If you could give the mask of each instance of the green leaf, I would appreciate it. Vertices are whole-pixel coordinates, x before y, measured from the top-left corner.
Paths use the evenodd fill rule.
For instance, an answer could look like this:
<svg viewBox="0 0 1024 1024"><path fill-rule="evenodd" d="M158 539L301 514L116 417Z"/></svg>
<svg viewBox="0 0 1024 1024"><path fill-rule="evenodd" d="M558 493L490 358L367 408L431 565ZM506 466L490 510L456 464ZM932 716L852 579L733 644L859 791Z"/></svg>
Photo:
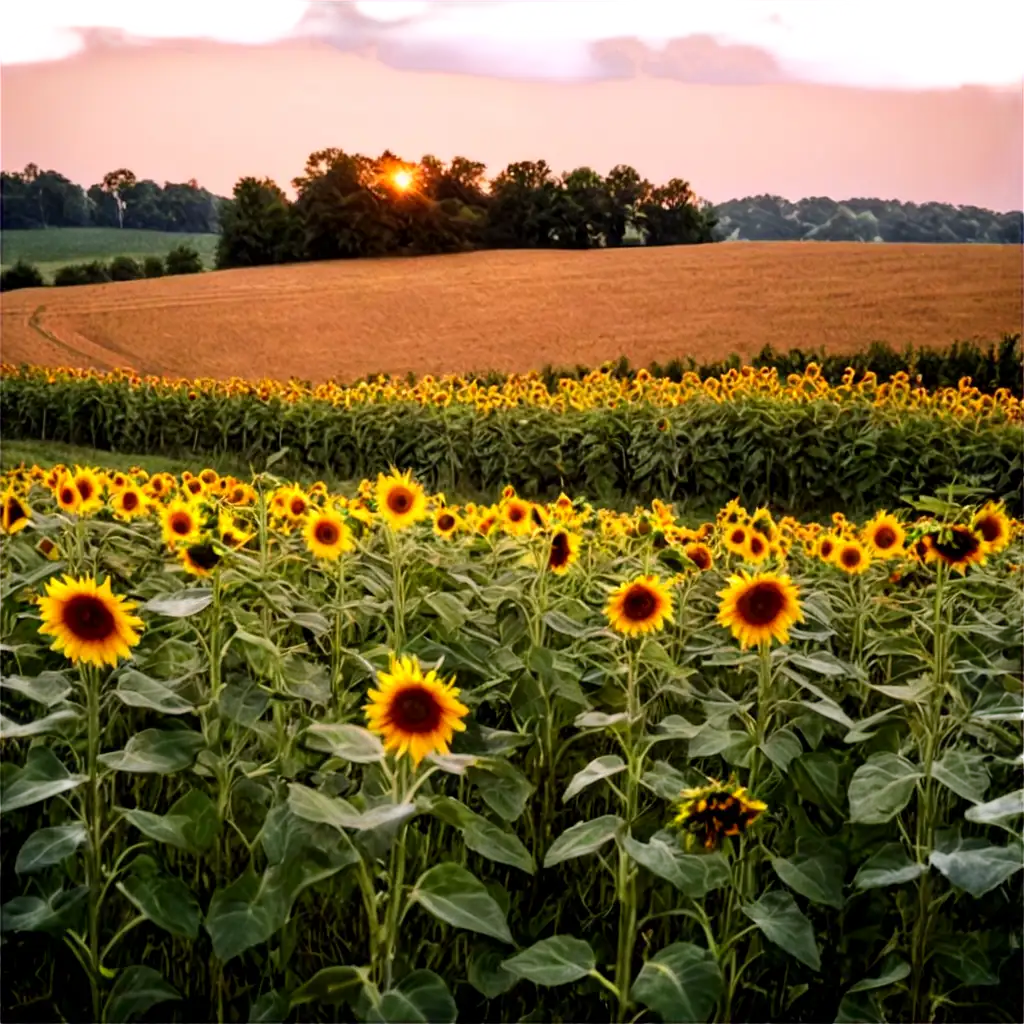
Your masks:
<svg viewBox="0 0 1024 1024"><path fill-rule="evenodd" d="M470 611L454 593L446 592L433 592L425 596L424 601L438 616L451 633L456 633L472 618L474 613Z"/></svg>
<svg viewBox="0 0 1024 1024"><path fill-rule="evenodd" d="M687 896L698 900L711 891L728 884L730 877L728 862L722 853L694 854L685 854L672 838L658 833L647 844L640 842L627 833L621 840L624 851L639 864L656 875L668 881Z"/></svg>
<svg viewBox="0 0 1024 1024"><path fill-rule="evenodd" d="M760 747L765 756L783 773L787 772L792 761L803 753L803 746L798 736L789 729L783 728L773 733Z"/></svg>
<svg viewBox="0 0 1024 1024"><path fill-rule="evenodd" d="M835 813L842 813L842 797L840 787L840 765L835 755L829 751L813 751L794 758L789 767L789 777L800 795L805 799ZM815 717L811 721L818 722L821 720Z"/></svg>
<svg viewBox="0 0 1024 1024"><path fill-rule="evenodd" d="M77 787L87 780L82 774L70 774L49 747L37 746L29 749L24 767L4 775L2 790L0 790L0 813L5 813L28 806Z"/></svg>
<svg viewBox="0 0 1024 1024"><path fill-rule="evenodd" d="M68 890L58 889L44 899L32 896L19 896L5 903L0 909L0 931L41 931L55 934L64 931L84 907L90 888L84 885Z"/></svg>
<svg viewBox="0 0 1024 1024"><path fill-rule="evenodd" d="M164 683L135 670L127 670L120 676L115 693L122 702L128 706L152 709L167 714L175 715L189 712L194 709L193 704Z"/></svg>
<svg viewBox="0 0 1024 1024"><path fill-rule="evenodd" d="M321 969L308 981L297 988L291 995L290 1006L293 1007L311 1002L335 1006L346 1004L353 1005L364 987L370 980L367 968L339 965Z"/></svg>
<svg viewBox="0 0 1024 1024"><path fill-rule="evenodd" d="M470 872L455 863L442 863L426 871L418 880L410 898L419 903L429 912L439 919L453 926L480 933L509 944L513 943L504 912L482 883Z"/></svg>
<svg viewBox="0 0 1024 1024"><path fill-rule="evenodd" d="M903 884L915 880L927 870L927 866L911 860L902 846L897 843L887 843L865 861L858 871L854 879L854 885L860 889L876 888Z"/></svg>
<svg viewBox="0 0 1024 1024"><path fill-rule="evenodd" d="M799 908L791 895L783 890L774 890L764 894L756 901L741 907L744 914L753 921L767 938L800 961L816 971L820 971L820 957L811 923Z"/></svg>
<svg viewBox="0 0 1024 1024"><path fill-rule="evenodd" d="M307 745L313 749L329 752L334 756L346 761L358 763L373 763L382 760L386 754L379 738L364 728L350 724L339 724L315 723L306 730Z"/></svg>
<svg viewBox="0 0 1024 1024"><path fill-rule="evenodd" d="M691 943L677 942L663 949L644 964L636 978L631 991L632 999L657 1013L665 1022L687 1022L706 1021L711 1014L721 994L723 981L719 966L710 952Z"/></svg>
<svg viewBox="0 0 1024 1024"><path fill-rule="evenodd" d="M475 817L462 828L463 838L467 848L493 861L515 867L529 874L534 874L536 869L532 856L519 839L513 834L504 830L495 824L480 816Z"/></svg>
<svg viewBox="0 0 1024 1024"><path fill-rule="evenodd" d="M894 753L884 752L872 756L856 770L851 780L848 792L852 822L866 824L882 824L892 819L906 806L922 773L907 760Z"/></svg>
<svg viewBox="0 0 1024 1024"><path fill-rule="evenodd" d="M511 989L516 984L518 979L503 968L504 952L492 946L481 943L473 947L469 961L468 980L473 987L488 999L494 999Z"/></svg>
<svg viewBox="0 0 1024 1024"><path fill-rule="evenodd" d="M358 828L362 817L359 811L346 801L326 794L297 783L291 783L288 787L288 806L297 817L312 822L328 824L340 831L352 828Z"/></svg>
<svg viewBox="0 0 1024 1024"><path fill-rule="evenodd" d="M543 616L544 623L555 633L577 639L584 639L603 634L606 632L604 628L579 622L560 612L552 610L547 612Z"/></svg>
<svg viewBox="0 0 1024 1024"><path fill-rule="evenodd" d="M430 754L426 759L428 763L436 766L447 773L460 776L464 775L469 768L479 763L480 758L476 755L460 754Z"/></svg>
<svg viewBox="0 0 1024 1024"><path fill-rule="evenodd" d="M1011 793L998 797L986 803L977 805L968 809L965 814L966 819L977 823L998 825L1004 827L1003 823L1011 819L1024 815L1024 788Z"/></svg>
<svg viewBox="0 0 1024 1024"><path fill-rule="evenodd" d="M289 1013L289 998L283 991L271 989L264 993L250 1005L248 1024L283 1024Z"/></svg>
<svg viewBox="0 0 1024 1024"><path fill-rule="evenodd" d="M99 755L100 762L112 769L127 772L167 774L179 771L191 765L198 751L205 745L202 734L187 730L169 730L147 729L130 737L123 750Z"/></svg>
<svg viewBox="0 0 1024 1024"><path fill-rule="evenodd" d="M211 589L195 588L170 595L157 597L152 599L142 606L142 610L170 617L179 618L192 616L202 611L212 603L213 595Z"/></svg>
<svg viewBox="0 0 1024 1024"><path fill-rule="evenodd" d="M932 776L938 781L958 795L976 804L982 802L990 781L984 754L960 750L955 748L946 752L941 759L932 765Z"/></svg>
<svg viewBox="0 0 1024 1024"><path fill-rule="evenodd" d="M602 729L615 727L625 722L629 716L622 712L611 714L598 711L588 711L577 716L573 722L576 727L582 729Z"/></svg>
<svg viewBox="0 0 1024 1024"><path fill-rule="evenodd" d="M177 800L165 816L137 809L120 808L123 818L148 837L198 855L210 847L219 831L220 825L216 809L211 799L201 790L193 789Z"/></svg>
<svg viewBox="0 0 1024 1024"><path fill-rule="evenodd" d="M878 975L871 978L866 978L854 984L847 990L847 994L884 988L906 978L910 973L910 966L896 954L892 954L886 958Z"/></svg>
<svg viewBox="0 0 1024 1024"><path fill-rule="evenodd" d="M135 863L135 873L127 875L122 882L117 883L118 890L145 916L160 927L174 935L195 940L198 936L201 913L199 905L191 891L180 878L160 874L154 862L149 857L138 857Z"/></svg>
<svg viewBox="0 0 1024 1024"><path fill-rule="evenodd" d="M251 869L226 887L215 892L208 908L204 925L212 940L214 953L221 961L226 963L247 949L268 940L277 928L277 920L272 907L258 900L260 892L260 881Z"/></svg>
<svg viewBox="0 0 1024 1024"><path fill-rule="evenodd" d="M518 954L504 961L502 965L507 972L546 987L568 984L586 976L596 968L596 957L590 945L581 939L566 935L557 935L540 941Z"/></svg>
<svg viewBox="0 0 1024 1024"><path fill-rule="evenodd" d="M491 810L507 821L515 821L522 815L528 800L535 788L520 771L506 761L487 759L466 770L466 779L475 786L480 796Z"/></svg>
<svg viewBox="0 0 1024 1024"><path fill-rule="evenodd" d="M383 993L379 1006L371 1008L366 1020L374 1024L454 1024L457 1018L457 1007L444 981L434 972L427 970L417 970L403 978L396 987Z"/></svg>
<svg viewBox="0 0 1024 1024"><path fill-rule="evenodd" d="M68 723L78 720L81 716L80 712L74 707L64 707L50 713L41 718L22 723L18 723L0 714L0 740L9 740L61 731Z"/></svg>
<svg viewBox="0 0 1024 1024"><path fill-rule="evenodd" d="M103 1018L109 1024L125 1024L134 1016L144 1013L157 1003L181 999L180 993L164 979L158 971L145 966L131 966L120 971L106 1002Z"/></svg>
<svg viewBox="0 0 1024 1024"><path fill-rule="evenodd" d="M843 905L843 864L833 848L824 848L822 844L805 844L798 847L798 852L788 858L773 857L771 861L776 874L789 887L813 902L842 909ZM805 847L812 852L804 852Z"/></svg>
<svg viewBox="0 0 1024 1024"><path fill-rule="evenodd" d="M669 801L674 801L678 800L682 791L687 788L687 781L684 775L665 761L657 761L643 775L640 780L642 785L653 792L662 799Z"/></svg>
<svg viewBox="0 0 1024 1024"><path fill-rule="evenodd" d="M624 820L617 815L606 815L598 818L577 823L566 830L554 841L547 851L544 861L544 868L551 867L559 863L593 853L615 837Z"/></svg>
<svg viewBox="0 0 1024 1024"><path fill-rule="evenodd" d="M14 691L36 702L50 707L65 699L71 693L72 687L62 673L47 671L35 677L29 678L18 676L10 676L0 679L0 687Z"/></svg>
<svg viewBox="0 0 1024 1024"><path fill-rule="evenodd" d="M604 755L593 760L572 778L563 795L563 801L566 802L590 785L604 778L611 777L625 770L626 765L622 758L616 755Z"/></svg>
<svg viewBox="0 0 1024 1024"><path fill-rule="evenodd" d="M979 848L954 850L946 853L933 849L928 861L953 884L976 898L980 897L996 888L1024 866L1024 849L1019 842L1012 842L1005 846L988 845Z"/></svg>
<svg viewBox="0 0 1024 1024"><path fill-rule="evenodd" d="M15 865L15 871L19 874L29 874L60 862L70 855L87 840L87 832L85 826L79 822L69 824L44 828L38 830L30 835L19 851Z"/></svg>
<svg viewBox="0 0 1024 1024"><path fill-rule="evenodd" d="M938 964L952 977L969 986L994 986L999 984L1000 980L989 949L989 933L975 932L955 933L938 937L933 944Z"/></svg>

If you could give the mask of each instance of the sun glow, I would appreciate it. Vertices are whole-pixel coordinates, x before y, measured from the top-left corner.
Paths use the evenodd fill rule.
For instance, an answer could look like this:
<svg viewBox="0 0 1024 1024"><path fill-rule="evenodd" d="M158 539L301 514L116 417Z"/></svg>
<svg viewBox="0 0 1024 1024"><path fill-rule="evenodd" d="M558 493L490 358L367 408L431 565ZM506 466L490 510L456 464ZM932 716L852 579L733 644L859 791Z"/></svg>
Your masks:
<svg viewBox="0 0 1024 1024"><path fill-rule="evenodd" d="M412 173L405 169L400 169L393 172L390 177L391 182L396 191L403 192L407 191L412 187L414 179Z"/></svg>

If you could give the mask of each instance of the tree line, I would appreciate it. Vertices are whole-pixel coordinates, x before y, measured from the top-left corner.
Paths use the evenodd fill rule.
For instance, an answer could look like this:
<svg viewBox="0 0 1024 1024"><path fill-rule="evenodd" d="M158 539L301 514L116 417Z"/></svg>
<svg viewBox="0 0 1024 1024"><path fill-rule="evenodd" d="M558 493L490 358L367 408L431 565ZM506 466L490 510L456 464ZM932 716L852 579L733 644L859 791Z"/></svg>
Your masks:
<svg viewBox="0 0 1024 1024"><path fill-rule="evenodd" d="M58 227L94 227L133 228L186 233L217 233L220 213L226 201L203 188L193 179L184 183L165 182L163 186L150 179L138 179L132 171L122 168L108 172L101 181L85 189L55 170L43 170L31 162L21 172L0 172L0 221L4 230Z"/></svg>

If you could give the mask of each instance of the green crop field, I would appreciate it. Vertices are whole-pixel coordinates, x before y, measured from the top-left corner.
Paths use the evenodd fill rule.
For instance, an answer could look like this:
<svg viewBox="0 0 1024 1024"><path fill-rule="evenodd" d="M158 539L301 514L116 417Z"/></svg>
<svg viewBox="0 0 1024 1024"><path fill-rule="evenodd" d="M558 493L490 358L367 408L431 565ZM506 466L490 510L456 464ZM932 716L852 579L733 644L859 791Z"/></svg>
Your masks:
<svg viewBox="0 0 1024 1024"><path fill-rule="evenodd" d="M101 260L106 261L121 255L142 259L150 255L163 257L178 245L187 244L198 250L208 270L213 267L218 235L163 232L137 229L93 228L51 228L40 230L7 230L0 235L0 264L5 268L22 259L36 265L47 280L52 280L53 274L63 265Z"/></svg>

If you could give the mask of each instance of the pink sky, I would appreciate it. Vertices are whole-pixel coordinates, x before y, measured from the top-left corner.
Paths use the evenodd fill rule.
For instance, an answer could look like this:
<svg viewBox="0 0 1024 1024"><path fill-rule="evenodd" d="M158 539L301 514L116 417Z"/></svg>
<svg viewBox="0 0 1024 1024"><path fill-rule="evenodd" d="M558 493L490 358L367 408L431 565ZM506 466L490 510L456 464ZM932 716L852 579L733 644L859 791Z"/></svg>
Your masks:
<svg viewBox="0 0 1024 1024"><path fill-rule="evenodd" d="M3 169L18 169L30 162L57 169L86 186L119 165L161 181L193 178L225 195L240 175L268 175L283 185L300 172L309 151L329 146L376 155L386 147L411 160L431 152L445 160L458 153L484 161L492 174L513 159L546 159L558 173L584 163L604 172L625 161L656 182L679 175L712 202L750 194L861 196L974 204L1001 210L1021 208L1024 140L1020 57L1009 39L1020 39L1014 5L973 4L967 22L936 16L917 22L896 3L865 11L875 0L786 3L651 4L644 0L509 2L313 4L295 0L240 6L238 0L179 0L174 4L38 0L15 19L6 10L0 52Z"/></svg>

